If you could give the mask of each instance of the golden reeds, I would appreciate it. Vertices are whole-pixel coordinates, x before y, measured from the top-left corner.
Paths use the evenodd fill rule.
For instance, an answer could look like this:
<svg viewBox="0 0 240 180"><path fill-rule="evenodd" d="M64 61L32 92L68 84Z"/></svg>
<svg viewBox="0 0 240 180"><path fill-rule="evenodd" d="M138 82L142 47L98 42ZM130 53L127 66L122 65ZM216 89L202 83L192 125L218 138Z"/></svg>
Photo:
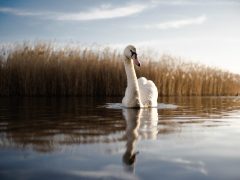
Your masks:
<svg viewBox="0 0 240 180"><path fill-rule="evenodd" d="M0 55L0 95L3 96L123 96L126 88L126 77L121 55L115 51L111 51L108 49L101 51L95 51L87 48L70 50L70 48L61 50L54 50L53 46L45 44L38 44L34 46L23 44L11 50L6 58ZM221 95L237 95L240 91L240 75L217 69L206 67L202 65L187 63L181 61L168 55L164 55L158 61L154 60L149 57L143 57L140 59L145 60L141 68L136 68L137 76L143 76L154 81L158 89L160 96L178 96Z"/></svg>

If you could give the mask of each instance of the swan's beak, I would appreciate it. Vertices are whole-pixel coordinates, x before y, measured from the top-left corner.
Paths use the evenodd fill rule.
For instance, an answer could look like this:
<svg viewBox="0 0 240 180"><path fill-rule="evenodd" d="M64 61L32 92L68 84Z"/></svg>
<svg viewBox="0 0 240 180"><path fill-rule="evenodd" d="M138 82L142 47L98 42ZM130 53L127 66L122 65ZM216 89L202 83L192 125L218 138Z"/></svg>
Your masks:
<svg viewBox="0 0 240 180"><path fill-rule="evenodd" d="M133 60L135 64L136 65L140 67L141 65L140 61L136 58L133 58Z"/></svg>

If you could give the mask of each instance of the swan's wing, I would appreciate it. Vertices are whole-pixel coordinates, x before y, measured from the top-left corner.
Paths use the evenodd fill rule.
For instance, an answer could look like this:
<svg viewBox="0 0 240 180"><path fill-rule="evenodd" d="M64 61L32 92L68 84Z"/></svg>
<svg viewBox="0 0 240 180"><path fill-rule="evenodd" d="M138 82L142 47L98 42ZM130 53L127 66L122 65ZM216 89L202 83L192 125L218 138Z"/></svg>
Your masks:
<svg viewBox="0 0 240 180"><path fill-rule="evenodd" d="M153 81L145 79L147 78L142 77L138 79L139 88L140 92L141 101L144 106L147 107L157 107L157 104L158 92L157 88L153 82Z"/></svg>

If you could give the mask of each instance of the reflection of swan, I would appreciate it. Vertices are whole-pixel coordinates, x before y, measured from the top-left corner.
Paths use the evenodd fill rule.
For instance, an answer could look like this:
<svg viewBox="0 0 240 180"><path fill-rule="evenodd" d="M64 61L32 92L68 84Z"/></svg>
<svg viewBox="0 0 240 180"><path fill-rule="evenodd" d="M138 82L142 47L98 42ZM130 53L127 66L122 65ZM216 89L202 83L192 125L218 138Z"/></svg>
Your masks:
<svg viewBox="0 0 240 180"><path fill-rule="evenodd" d="M151 108L149 109L123 109L123 114L124 118L126 121L126 138L127 142L126 146L126 150L123 156L123 162L128 166L128 170L129 170L133 171L133 167L138 151L135 150L136 142L138 138L138 137L140 133L140 137L149 138L156 138L157 134L157 130L158 118L157 108Z"/></svg>
<svg viewBox="0 0 240 180"><path fill-rule="evenodd" d="M139 114L140 116L140 111L135 109L124 109L123 112L124 117L126 121L126 138L127 142L126 146L126 150L123 156L123 161L126 165L130 165L134 164L135 160L135 157L138 152L134 152L135 150L135 146L136 140L138 136L138 131L140 119Z"/></svg>
<svg viewBox="0 0 240 180"><path fill-rule="evenodd" d="M157 89L155 85L152 81L146 79L146 78L142 77L137 80L137 79L134 67L133 62L138 66L140 66L140 62L138 60L137 56L136 49L134 46L130 45L125 48L124 53L124 63L125 69L127 76L127 87L125 93L125 95L122 101L123 105L126 107L157 107L158 90Z"/></svg>
<svg viewBox="0 0 240 180"><path fill-rule="evenodd" d="M140 117L140 121L139 134L142 139L155 139L157 138L158 130L158 113L157 108L149 108L147 109L141 109L140 112L141 113Z"/></svg>

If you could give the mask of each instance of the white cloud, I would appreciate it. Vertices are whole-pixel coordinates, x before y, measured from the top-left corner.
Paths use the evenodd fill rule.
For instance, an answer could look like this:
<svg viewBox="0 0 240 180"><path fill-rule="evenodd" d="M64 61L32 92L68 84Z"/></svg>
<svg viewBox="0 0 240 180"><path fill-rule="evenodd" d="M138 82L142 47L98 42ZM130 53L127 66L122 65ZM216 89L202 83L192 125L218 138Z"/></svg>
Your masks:
<svg viewBox="0 0 240 180"><path fill-rule="evenodd" d="M46 14L46 11L45 13L43 12L33 12L25 10L12 8L0 7L0 12L3 13L12 14L18 16L42 16Z"/></svg>
<svg viewBox="0 0 240 180"><path fill-rule="evenodd" d="M103 4L99 8L95 8L88 10L84 10L86 11L72 13L58 12L36 12L20 9L12 8L0 7L0 11L1 13L5 13L12 14L18 16L37 16L42 18L49 19L65 21L85 21L92 20L109 19L130 16L141 12L147 8L149 7L149 6L142 4L131 4L119 7L113 7L109 4Z"/></svg>
<svg viewBox="0 0 240 180"><path fill-rule="evenodd" d="M174 29L176 29L191 25L197 25L201 24L205 22L207 18L205 15L201 15L201 16L194 18L190 18L178 20L172 21L168 21L157 24L150 24L144 25L144 28L149 29L161 29L161 30L173 28Z"/></svg>
<svg viewBox="0 0 240 180"><path fill-rule="evenodd" d="M121 7L113 8L109 6L101 6L100 8L96 8L89 11L82 12L76 13L72 13L60 15L59 15L55 18L59 20L64 20L83 21L88 20L107 19L116 18L120 17L124 17L139 13L146 9L146 6L139 4L132 4L134 5L129 5Z"/></svg>
<svg viewBox="0 0 240 180"><path fill-rule="evenodd" d="M151 2L157 4L161 5L178 6L185 6L192 5L190 6L195 5L195 6L204 5L225 5L223 6L228 5L240 5L240 1L238 0L204 0L200 1L192 0L170 0L172 1L166 0L151 0Z"/></svg>

